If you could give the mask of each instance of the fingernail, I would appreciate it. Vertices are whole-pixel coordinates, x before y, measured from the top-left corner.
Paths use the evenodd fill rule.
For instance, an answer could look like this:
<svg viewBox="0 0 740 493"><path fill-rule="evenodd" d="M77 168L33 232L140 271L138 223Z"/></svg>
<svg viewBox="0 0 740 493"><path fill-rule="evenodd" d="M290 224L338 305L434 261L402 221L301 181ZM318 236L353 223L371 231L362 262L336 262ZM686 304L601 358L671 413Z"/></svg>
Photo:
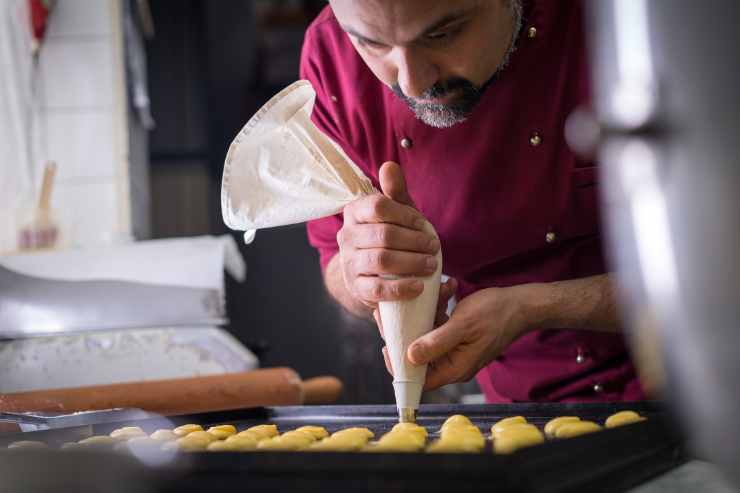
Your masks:
<svg viewBox="0 0 740 493"><path fill-rule="evenodd" d="M423 218L419 217L414 222L414 227L418 229L424 229L426 222L427 221Z"/></svg>
<svg viewBox="0 0 740 493"><path fill-rule="evenodd" d="M425 262L426 266L426 270L429 272L433 272L436 270L437 266L437 262L436 258L432 257L428 257Z"/></svg>
<svg viewBox="0 0 740 493"><path fill-rule="evenodd" d="M440 249L441 245L439 240L437 238L433 238L429 243L429 248L432 252L436 253Z"/></svg>

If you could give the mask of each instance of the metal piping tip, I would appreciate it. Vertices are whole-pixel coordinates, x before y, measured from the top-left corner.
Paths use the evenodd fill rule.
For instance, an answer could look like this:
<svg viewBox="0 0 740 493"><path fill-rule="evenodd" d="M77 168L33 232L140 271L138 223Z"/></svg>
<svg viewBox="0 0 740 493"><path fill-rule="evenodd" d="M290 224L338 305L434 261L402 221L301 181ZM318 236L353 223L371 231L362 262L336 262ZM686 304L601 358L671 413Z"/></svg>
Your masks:
<svg viewBox="0 0 740 493"><path fill-rule="evenodd" d="M399 421L403 423L403 422L416 423L416 415L417 411L413 408L404 407L398 408L399 416Z"/></svg>

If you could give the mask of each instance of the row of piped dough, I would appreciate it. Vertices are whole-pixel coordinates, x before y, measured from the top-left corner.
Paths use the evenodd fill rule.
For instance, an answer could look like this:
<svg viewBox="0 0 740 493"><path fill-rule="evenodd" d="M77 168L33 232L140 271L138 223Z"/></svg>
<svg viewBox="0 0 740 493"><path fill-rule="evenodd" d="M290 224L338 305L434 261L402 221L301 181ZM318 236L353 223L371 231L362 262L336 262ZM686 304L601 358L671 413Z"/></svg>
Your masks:
<svg viewBox="0 0 740 493"><path fill-rule="evenodd" d="M464 415L454 415L447 419L440 428L439 438L427 445L428 432L425 427L412 423L398 423L390 431L373 442L374 433L366 428L356 427L339 430L331 435L321 426L305 426L280 434L276 424L257 425L240 432L231 424L214 426L205 431L199 424L186 424L172 430L160 429L148 436L140 427L132 426L114 430L110 435L89 437L80 441L63 444L63 449L109 446L117 450L157 449L189 452L196 451L292 451L381 452L476 453L485 450L486 436ZM543 443L545 438L556 439L568 438L601 430L601 426L594 422L582 420L574 416L565 416L552 419L545 425L544 434L521 415L500 420L490 428L494 452L501 454L507 454L526 447ZM610 428L640 421L645 419L633 411L623 411L610 416L604 426ZM47 448L43 442L24 441L11 444L8 448Z"/></svg>
<svg viewBox="0 0 740 493"><path fill-rule="evenodd" d="M565 439L599 431L603 428L597 422L583 420L575 416L564 416L555 418L547 422L544 428L544 434L534 425L529 423L522 415L503 419L494 424L491 429L491 435L494 451L500 454L507 454L523 448L543 443L546 435L547 439ZM627 410L612 415L605 420L604 427L612 428L638 422L646 419L635 412Z"/></svg>

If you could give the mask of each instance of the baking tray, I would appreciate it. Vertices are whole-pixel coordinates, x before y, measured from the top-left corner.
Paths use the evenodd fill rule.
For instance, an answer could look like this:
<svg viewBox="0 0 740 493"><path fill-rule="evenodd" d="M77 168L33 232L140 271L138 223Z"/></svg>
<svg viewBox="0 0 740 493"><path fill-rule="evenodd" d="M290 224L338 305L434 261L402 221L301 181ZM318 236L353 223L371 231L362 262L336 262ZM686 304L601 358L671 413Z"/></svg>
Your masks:
<svg viewBox="0 0 740 493"><path fill-rule="evenodd" d="M426 491L447 491L461 488L467 491L494 491L501 492L624 491L676 466L686 460L682 439L659 403L651 402L634 403L530 403L495 405L425 405L420 411L418 422L427 427L433 437L443 421L452 414L465 414L487 434L493 422L504 417L521 415L540 427L554 416L575 415L602 423L610 414L629 408L649 417L647 421L566 440L552 441L505 456L490 454L490 448L482 454L313 453L287 452L231 453L195 453L178 455L174 462L153 470L162 480L156 491L378 491L403 491L422 488ZM92 423L87 426L93 434L106 434L116 428L127 425L141 426L145 431L187 423L199 423L206 426L224 423L234 424L240 429L257 424L274 423L283 431L309 424L325 426L330 432L350 426L367 426L379 436L389 430L398 420L395 406L314 406L259 408L225 412L121 422ZM79 430L56 429L1 437L3 441L40 439L55 446L72 438L79 439Z"/></svg>

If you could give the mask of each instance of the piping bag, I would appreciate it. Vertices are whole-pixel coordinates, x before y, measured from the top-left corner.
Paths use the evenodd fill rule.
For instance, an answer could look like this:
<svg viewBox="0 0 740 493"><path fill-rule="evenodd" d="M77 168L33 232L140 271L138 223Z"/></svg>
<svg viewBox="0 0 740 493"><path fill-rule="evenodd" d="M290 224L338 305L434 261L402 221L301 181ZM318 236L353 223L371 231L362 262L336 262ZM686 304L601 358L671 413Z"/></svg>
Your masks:
<svg viewBox="0 0 740 493"><path fill-rule="evenodd" d="M251 118L234 139L226 156L222 182L221 201L224 222L232 229L245 231L245 243L251 243L258 229L300 223L340 213L347 204L366 195L377 193L370 180L336 143L318 129L309 119L317 96L309 81L297 81L284 89L270 100ZM416 339L432 329L437 305L443 257L440 251L437 255L438 269L432 276L422 278L424 289L421 295L410 301L380 302L379 308L388 350L394 372L394 388L400 421L415 421L426 374L426 365L413 366L406 357L408 346ZM425 229L436 236L433 226L427 222Z"/></svg>

